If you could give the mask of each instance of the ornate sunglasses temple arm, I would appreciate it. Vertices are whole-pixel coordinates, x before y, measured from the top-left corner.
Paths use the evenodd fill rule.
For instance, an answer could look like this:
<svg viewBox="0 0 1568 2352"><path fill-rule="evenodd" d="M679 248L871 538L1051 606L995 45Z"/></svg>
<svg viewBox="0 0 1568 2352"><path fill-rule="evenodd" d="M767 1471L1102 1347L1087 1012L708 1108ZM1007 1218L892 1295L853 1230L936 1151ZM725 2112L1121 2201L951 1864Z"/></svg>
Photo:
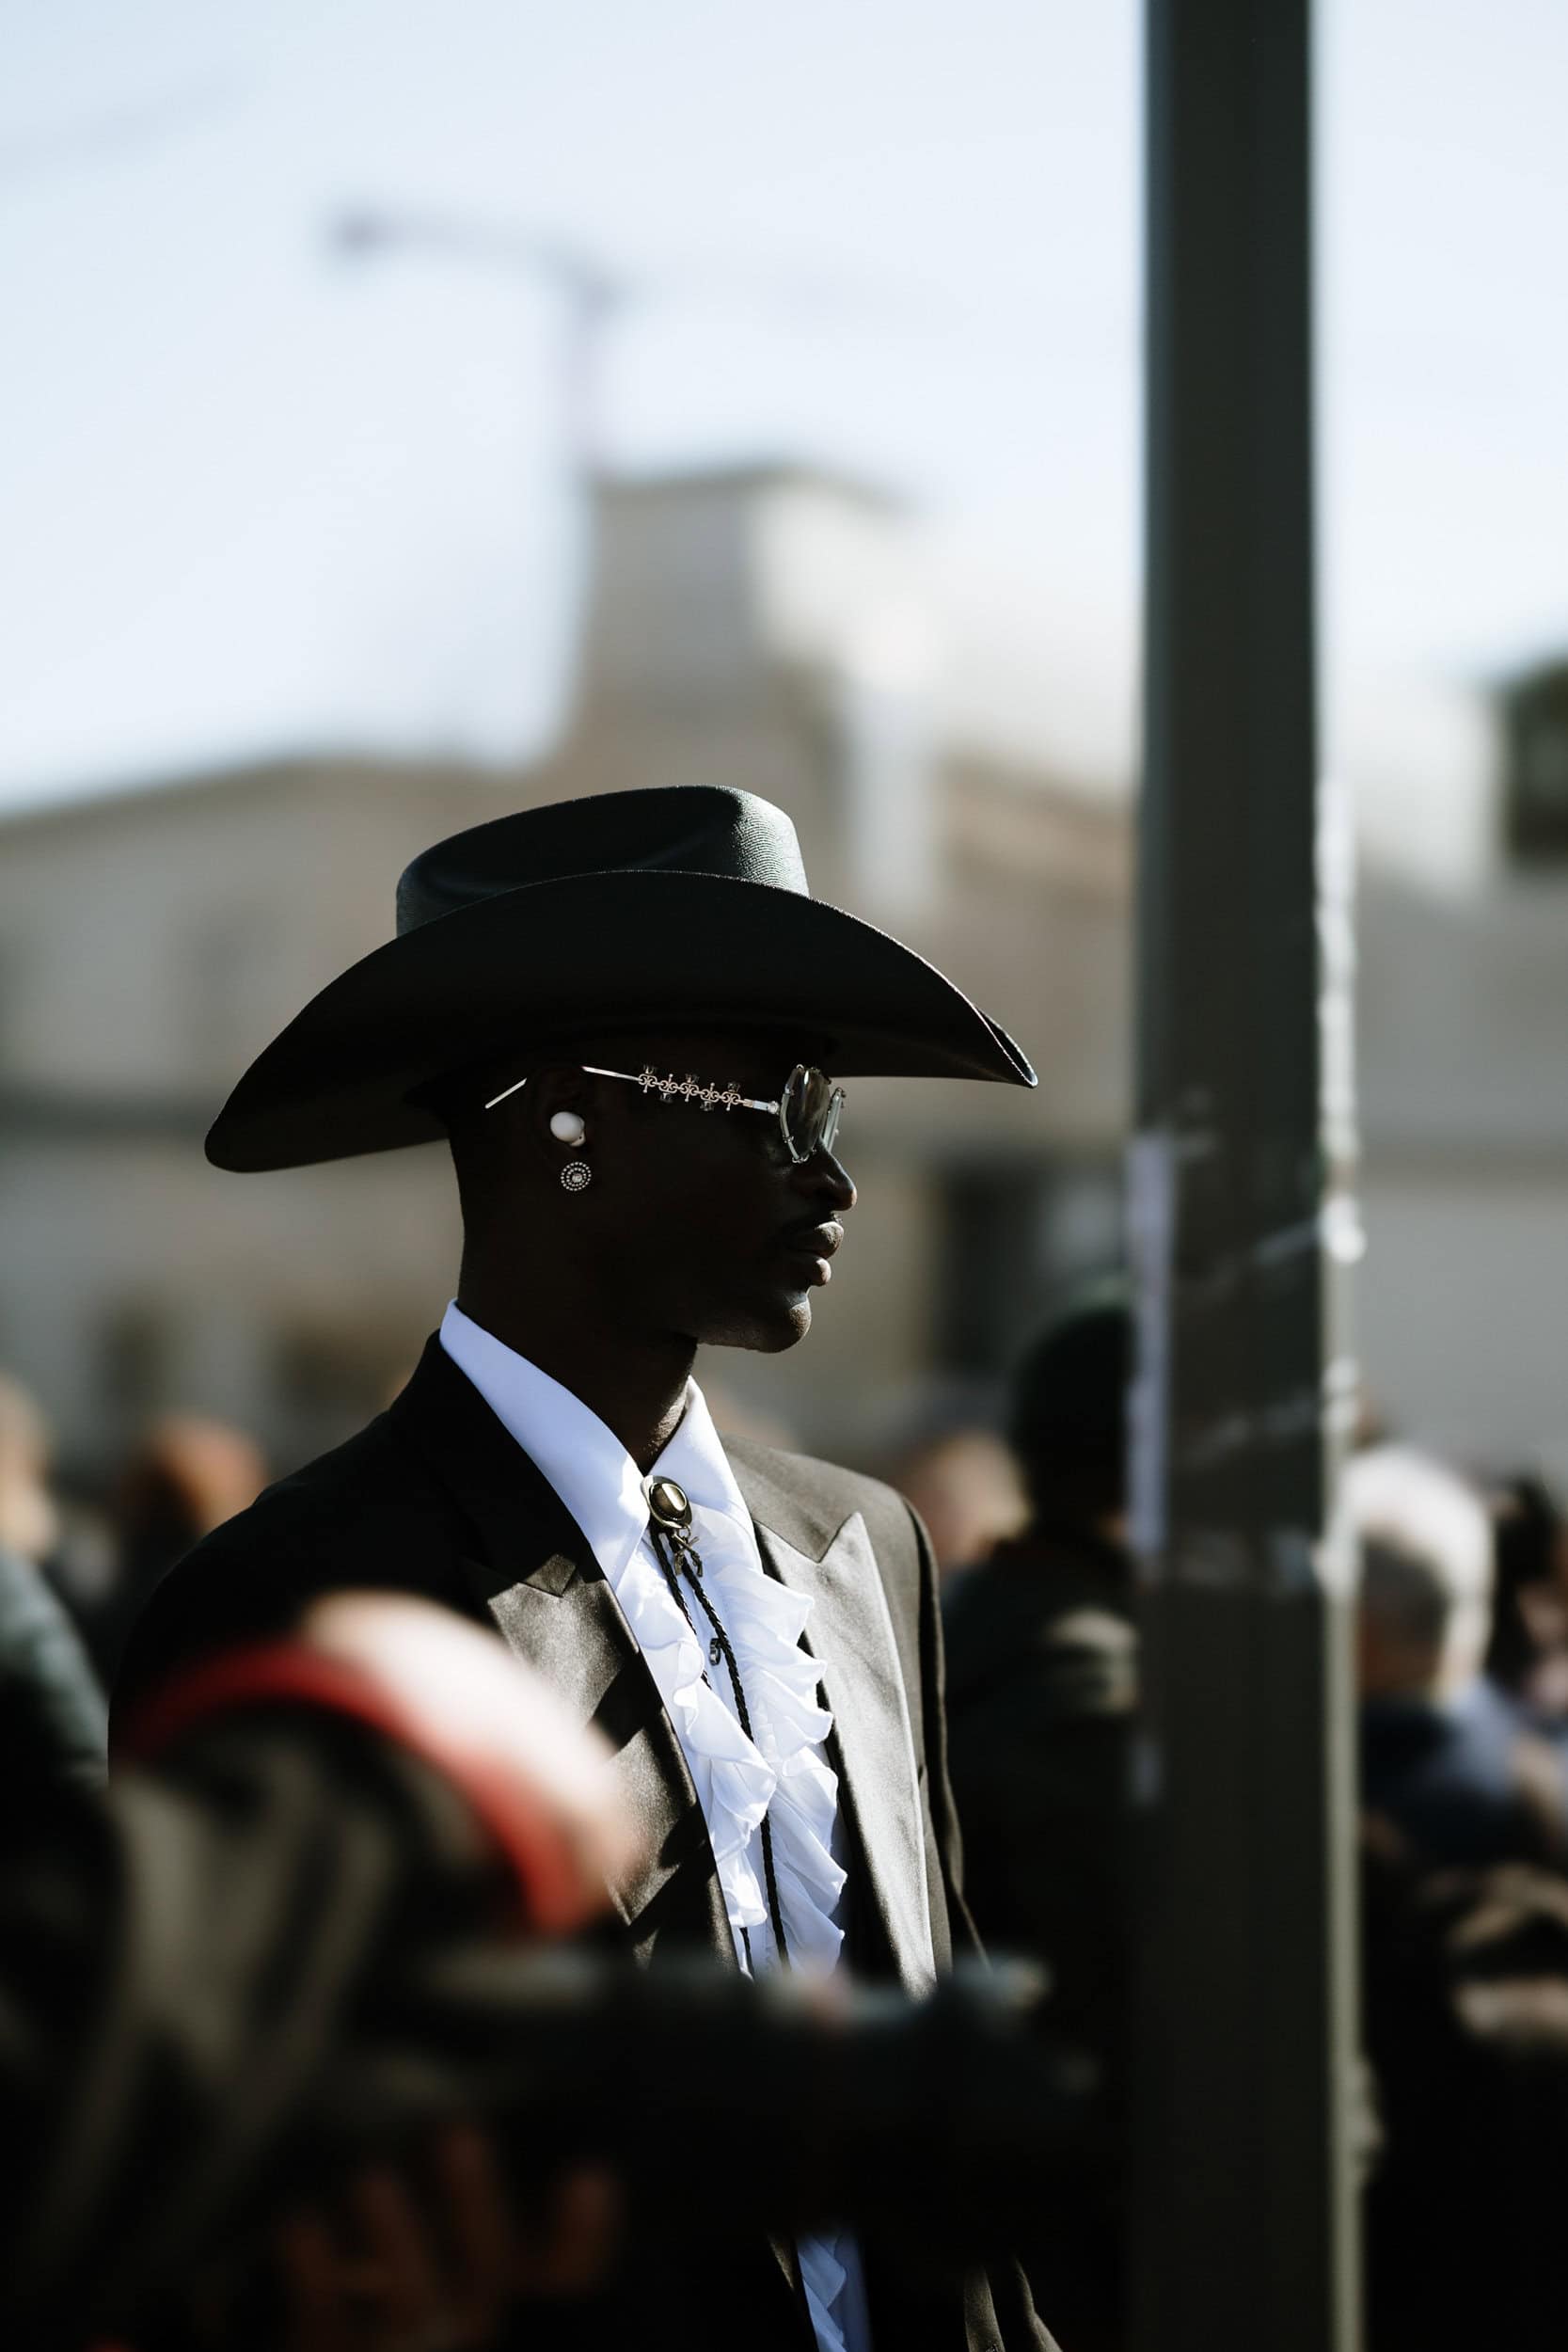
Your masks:
<svg viewBox="0 0 1568 2352"><path fill-rule="evenodd" d="M701 1100L705 1106L744 1107L775 1114L781 1109L779 1100L767 1101L740 1096L731 1086L721 1089L712 1085L701 1086L692 1078L676 1082L673 1074L666 1080L659 1080L650 1066L638 1074L602 1069L590 1065L582 1065L586 1073L611 1077L639 1086L644 1092L657 1091L666 1100L678 1096L685 1100Z"/></svg>
<svg viewBox="0 0 1568 2352"><path fill-rule="evenodd" d="M746 1107L776 1115L781 1107L779 1100L768 1101L743 1097L716 1088L687 1088L672 1078L668 1083L658 1081L649 1070L638 1075L582 1064L585 1073L607 1076L640 1086L643 1091L657 1090L667 1098L676 1093L688 1100L701 1099L706 1093L705 1108L719 1103L727 1107ZM488 1111L516 1093L530 1082L526 1075L485 1103L483 1108Z"/></svg>

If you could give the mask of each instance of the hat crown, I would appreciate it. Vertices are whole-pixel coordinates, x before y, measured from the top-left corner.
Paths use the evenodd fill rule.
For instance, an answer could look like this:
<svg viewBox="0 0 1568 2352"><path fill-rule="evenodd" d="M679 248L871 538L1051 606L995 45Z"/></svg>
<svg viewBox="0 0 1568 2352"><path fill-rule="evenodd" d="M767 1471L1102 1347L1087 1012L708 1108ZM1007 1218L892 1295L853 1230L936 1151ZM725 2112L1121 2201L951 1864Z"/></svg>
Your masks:
<svg viewBox="0 0 1568 2352"><path fill-rule="evenodd" d="M521 888L610 872L676 872L751 882L807 896L808 884L793 824L784 812L756 795L720 787L669 787L609 793L503 815L450 837L420 853L404 870L397 888L397 930L400 936L462 908Z"/></svg>

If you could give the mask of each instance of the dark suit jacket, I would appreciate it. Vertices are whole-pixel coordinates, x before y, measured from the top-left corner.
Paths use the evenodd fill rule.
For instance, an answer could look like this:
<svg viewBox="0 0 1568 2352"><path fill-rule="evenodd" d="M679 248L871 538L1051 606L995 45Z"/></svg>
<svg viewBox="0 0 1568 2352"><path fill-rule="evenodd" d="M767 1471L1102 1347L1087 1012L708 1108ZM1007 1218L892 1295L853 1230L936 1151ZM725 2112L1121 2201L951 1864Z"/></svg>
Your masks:
<svg viewBox="0 0 1568 2352"><path fill-rule="evenodd" d="M610 1739L624 1804L647 1831L645 1859L610 1891L633 1949L645 1963L705 1946L733 1963L733 1945L701 1809L672 1724L607 1580L554 1490L434 1338L408 1386L385 1414L345 1445L281 1483L196 1549L166 1578L134 1631L115 1693L117 1713L194 1654L284 1629L315 1594L345 1587L415 1590L499 1629L508 1643ZM727 1448L769 1574L815 1599L810 1636L829 1663L830 1744L851 1848L847 1954L858 1972L921 1993L974 1936L959 1896L958 1838L945 1765L940 1628L932 1562L918 1521L891 1489L821 1464L738 1441ZM680 2344L686 2352L809 2352L813 2342L788 2247L781 2242L626 2280L620 2292L562 2314L535 2343L577 2346ZM1049 2343L1010 2265L951 2285L911 2280L903 2264L869 2252L867 2269L879 2352L992 2352Z"/></svg>

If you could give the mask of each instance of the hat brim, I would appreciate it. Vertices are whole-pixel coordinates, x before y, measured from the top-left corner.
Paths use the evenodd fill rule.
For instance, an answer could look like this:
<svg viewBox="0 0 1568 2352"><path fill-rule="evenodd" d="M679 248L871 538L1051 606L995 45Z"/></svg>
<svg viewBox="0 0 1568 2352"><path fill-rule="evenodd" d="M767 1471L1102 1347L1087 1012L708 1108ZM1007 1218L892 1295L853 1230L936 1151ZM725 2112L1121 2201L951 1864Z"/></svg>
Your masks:
<svg viewBox="0 0 1568 2352"><path fill-rule="evenodd" d="M433 1140L445 1132L431 1108L410 1098L450 1072L525 1048L533 1041L648 1027L795 1026L827 1041L833 1074L958 1077L1035 1086L1036 1073L1013 1040L927 961L874 926L805 895L762 883L700 874L641 870L594 874L514 888L421 925L368 954L319 993L245 1073L207 1136L207 1157L221 1168L246 1173L308 1165Z"/></svg>

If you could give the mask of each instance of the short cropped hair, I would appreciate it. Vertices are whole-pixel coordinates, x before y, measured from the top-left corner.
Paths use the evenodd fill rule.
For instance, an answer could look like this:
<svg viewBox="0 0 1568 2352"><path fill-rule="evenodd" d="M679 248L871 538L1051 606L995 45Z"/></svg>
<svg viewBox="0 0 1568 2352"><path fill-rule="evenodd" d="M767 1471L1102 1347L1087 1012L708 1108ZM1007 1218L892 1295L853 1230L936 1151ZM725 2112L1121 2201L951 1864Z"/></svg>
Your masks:
<svg viewBox="0 0 1568 2352"><path fill-rule="evenodd" d="M1491 1528L1481 1497L1462 1477L1437 1459L1407 1445L1383 1444L1353 1456L1344 1472L1343 1500L1360 1556L1360 1607L1433 1688L1465 1680L1481 1669L1489 1637L1493 1583Z"/></svg>

